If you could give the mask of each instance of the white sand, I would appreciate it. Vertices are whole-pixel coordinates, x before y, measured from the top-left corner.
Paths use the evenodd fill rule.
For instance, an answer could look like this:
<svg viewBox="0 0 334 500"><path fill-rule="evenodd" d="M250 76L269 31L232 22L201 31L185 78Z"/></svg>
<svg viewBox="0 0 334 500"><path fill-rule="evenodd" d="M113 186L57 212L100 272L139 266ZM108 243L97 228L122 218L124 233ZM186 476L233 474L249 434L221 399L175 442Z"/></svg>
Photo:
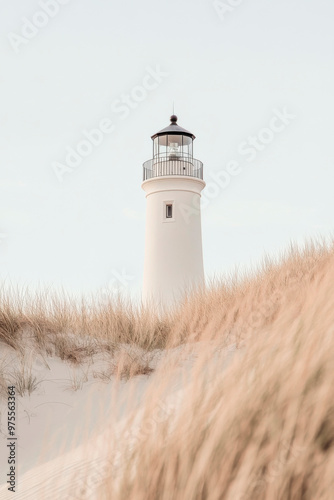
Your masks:
<svg viewBox="0 0 334 500"><path fill-rule="evenodd" d="M199 352L203 351L203 342L166 351L154 351L149 365L156 370L151 375L139 375L126 382L113 378L107 383L95 378L94 374L105 370L110 362L110 355L96 355L82 366L77 367L53 357L45 359L30 350L31 373L41 382L30 396L17 397L17 450L18 472L17 491L15 495L7 490L6 475L8 471L6 442L7 438L7 409L1 404L0 465L0 500L6 500L11 498L22 499L85 498L96 499L97 487L112 469L115 477L122 464L122 458L116 449L121 435L131 445L143 431L143 412L141 406L146 394L160 382L164 373L170 374L158 403L156 414L151 416L150 429L155 421L172 418L182 401L182 396L191 375L191 368ZM14 350L0 345L0 363L19 368L20 358ZM225 352L223 369L230 362L234 350L233 346ZM124 430L128 431L125 438L122 434ZM134 421L128 422L135 415Z"/></svg>

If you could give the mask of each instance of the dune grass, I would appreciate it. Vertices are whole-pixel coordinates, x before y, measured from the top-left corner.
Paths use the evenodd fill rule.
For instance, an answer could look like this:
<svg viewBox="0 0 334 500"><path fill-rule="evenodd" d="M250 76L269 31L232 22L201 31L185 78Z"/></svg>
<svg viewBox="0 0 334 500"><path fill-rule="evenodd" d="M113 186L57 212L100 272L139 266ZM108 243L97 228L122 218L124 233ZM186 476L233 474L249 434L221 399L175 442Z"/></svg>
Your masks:
<svg viewBox="0 0 334 500"><path fill-rule="evenodd" d="M149 365L132 357L127 350L119 350L122 345L137 346L144 352L201 342L211 347L200 355L184 395L181 408L159 421L129 449L124 440L123 466L104 481L99 492L100 499L159 500L248 500L274 499L311 500L333 499L334 480L334 245L309 244L303 249L290 248L277 262L266 259L256 273L212 282L203 290L186 297L182 303L160 315L142 307L137 307L121 298L112 302L86 301L78 302L60 297L33 296L3 293L0 299L0 342L23 351L22 336L25 331L42 352L79 365L96 351L103 350L118 360L104 376L130 377L149 372ZM168 373L161 374L161 386L156 385L142 405L145 419L150 417L161 400ZM212 348L232 346L237 350L233 362L223 370L223 358L213 361Z"/></svg>
<svg viewBox="0 0 334 500"><path fill-rule="evenodd" d="M292 251L281 262L273 263L266 262L261 272L251 280L245 280L239 285L212 287L206 295L189 301L179 313L178 328L171 331L179 340L188 330L190 339L225 339L228 344L231 340L240 348L231 365L223 372L220 363L212 363L203 355L185 392L181 407L169 418L159 423L129 450L125 441L123 453L127 458L123 467L105 481L99 493L100 499L161 500L177 499L202 500L259 500L263 499L302 500L329 500L333 498L334 481L334 256L331 247L308 247L303 253ZM144 404L146 417L152 414L163 391L157 387Z"/></svg>

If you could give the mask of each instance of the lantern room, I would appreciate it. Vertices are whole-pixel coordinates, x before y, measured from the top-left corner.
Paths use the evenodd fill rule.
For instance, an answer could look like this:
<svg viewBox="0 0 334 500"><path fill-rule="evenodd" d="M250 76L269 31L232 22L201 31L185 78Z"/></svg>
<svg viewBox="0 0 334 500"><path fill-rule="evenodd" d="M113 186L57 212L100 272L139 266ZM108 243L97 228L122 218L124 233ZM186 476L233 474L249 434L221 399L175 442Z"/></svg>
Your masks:
<svg viewBox="0 0 334 500"><path fill-rule="evenodd" d="M169 175L178 175L194 177L203 179L203 163L193 158L193 142L195 137L192 133L181 127L177 123L178 119L176 115L172 115L170 119L171 121L170 125L155 134L151 137L153 141L153 158L144 163L143 176L144 181L155 177L159 177Z"/></svg>
<svg viewBox="0 0 334 500"><path fill-rule="evenodd" d="M177 124L177 116L173 115L171 117L171 123L169 126L152 136L153 144L153 157L155 160L170 159L193 159L193 141L196 137L191 133L184 129Z"/></svg>

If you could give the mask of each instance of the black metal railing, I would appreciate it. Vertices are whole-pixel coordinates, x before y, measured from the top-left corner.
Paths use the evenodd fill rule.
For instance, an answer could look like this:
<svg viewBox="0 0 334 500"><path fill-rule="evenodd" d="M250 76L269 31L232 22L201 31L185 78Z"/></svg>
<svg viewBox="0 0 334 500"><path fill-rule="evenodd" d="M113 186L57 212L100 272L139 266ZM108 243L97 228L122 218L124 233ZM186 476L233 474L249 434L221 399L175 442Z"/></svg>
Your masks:
<svg viewBox="0 0 334 500"><path fill-rule="evenodd" d="M175 158L169 157L160 158L156 158L146 161L143 165L143 181L157 177L175 175L194 177L199 179L203 179L203 163L196 159L184 157L179 157Z"/></svg>

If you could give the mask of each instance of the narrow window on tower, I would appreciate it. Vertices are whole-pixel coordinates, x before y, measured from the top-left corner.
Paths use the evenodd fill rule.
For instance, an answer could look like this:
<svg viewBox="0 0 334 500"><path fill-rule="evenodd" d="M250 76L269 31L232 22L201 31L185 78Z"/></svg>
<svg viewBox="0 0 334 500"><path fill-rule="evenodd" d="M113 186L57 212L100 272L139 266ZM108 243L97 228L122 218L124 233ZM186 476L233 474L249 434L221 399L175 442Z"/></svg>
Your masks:
<svg viewBox="0 0 334 500"><path fill-rule="evenodd" d="M171 223L175 222L175 211L174 200L164 200L163 203L162 222L166 222Z"/></svg>
<svg viewBox="0 0 334 500"><path fill-rule="evenodd" d="M171 204L166 204L166 218L173 218L173 205Z"/></svg>

